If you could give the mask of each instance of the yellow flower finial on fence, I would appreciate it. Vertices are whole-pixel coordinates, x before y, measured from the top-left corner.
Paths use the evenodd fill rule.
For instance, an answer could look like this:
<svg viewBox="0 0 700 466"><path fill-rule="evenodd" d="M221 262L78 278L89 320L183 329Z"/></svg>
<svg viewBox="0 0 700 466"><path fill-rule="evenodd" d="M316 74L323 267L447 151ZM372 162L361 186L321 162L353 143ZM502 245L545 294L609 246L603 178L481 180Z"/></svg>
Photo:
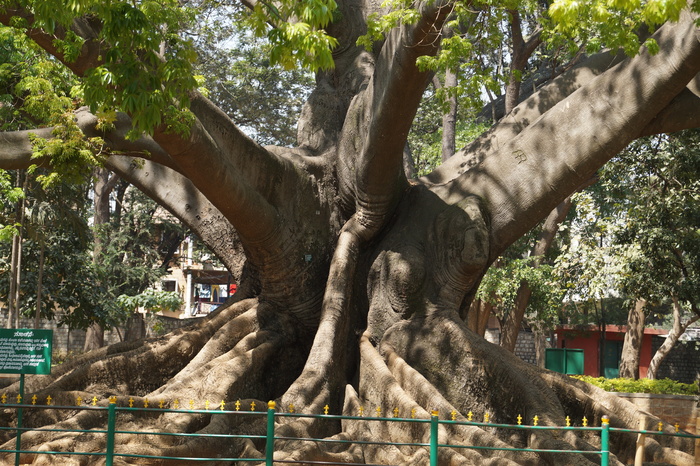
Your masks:
<svg viewBox="0 0 700 466"><path fill-rule="evenodd" d="M538 426L539 418L536 414L533 418L533 426Z"/></svg>
<svg viewBox="0 0 700 466"><path fill-rule="evenodd" d="M517 419L517 425L522 425L522 419L523 419L521 415L519 413L516 419Z"/></svg>
<svg viewBox="0 0 700 466"><path fill-rule="evenodd" d="M454 410L452 410L450 414L451 414L451 420L454 421L456 420L456 416L457 412Z"/></svg>
<svg viewBox="0 0 700 466"><path fill-rule="evenodd" d="M225 406L226 404L224 400L222 400L219 404L220 410L223 411L225 410Z"/></svg>
<svg viewBox="0 0 700 466"><path fill-rule="evenodd" d="M414 419L415 419L416 411L415 407L414 409L413 407L411 410L411 418Z"/></svg>
<svg viewBox="0 0 700 466"><path fill-rule="evenodd" d="M381 407L378 406L375 411L376 411L376 417L381 417Z"/></svg>
<svg viewBox="0 0 700 466"><path fill-rule="evenodd" d="M47 397L46 403L48 407L49 406L51 405L52 398L49 394Z"/></svg>
<svg viewBox="0 0 700 466"><path fill-rule="evenodd" d="M565 420L566 424L566 427L570 427L571 425L571 421L569 416L566 416Z"/></svg>
<svg viewBox="0 0 700 466"><path fill-rule="evenodd" d="M396 406L393 410L394 418L398 418L399 416L399 410Z"/></svg>
<svg viewBox="0 0 700 466"><path fill-rule="evenodd" d="M16 398L17 402L17 404L21 404L22 398L22 397L19 393Z"/></svg>
<svg viewBox="0 0 700 466"><path fill-rule="evenodd" d="M328 415L329 411L329 405L325 405L323 409L324 413L324 415Z"/></svg>
<svg viewBox="0 0 700 466"><path fill-rule="evenodd" d="M161 399L159 403L159 408L162 409L163 409L165 405L165 401Z"/></svg>
<svg viewBox="0 0 700 466"><path fill-rule="evenodd" d="M205 410L209 410L209 406L210 404L209 400L205 400Z"/></svg>
<svg viewBox="0 0 700 466"><path fill-rule="evenodd" d="M179 399L175 399L173 403L173 406L175 410L179 409L179 405L180 405Z"/></svg>
<svg viewBox="0 0 700 466"><path fill-rule="evenodd" d="M679 433L679 424L677 421L674 425L675 429L675 432L678 433Z"/></svg>
<svg viewBox="0 0 700 466"><path fill-rule="evenodd" d="M582 420L582 423L583 427L587 427L588 425L588 421L586 417L584 416Z"/></svg>
<svg viewBox="0 0 700 466"><path fill-rule="evenodd" d="M469 411L467 414L467 419L468 421L472 421L473 415L472 411Z"/></svg>
<svg viewBox="0 0 700 466"><path fill-rule="evenodd" d="M255 411L256 405L255 401L252 401L250 407L250 411Z"/></svg>
<svg viewBox="0 0 700 466"><path fill-rule="evenodd" d="M235 405L235 411L239 411L241 406L241 404L240 400L237 400L234 405Z"/></svg>
<svg viewBox="0 0 700 466"><path fill-rule="evenodd" d="M358 410L359 414L359 417L363 417L364 409L363 405L362 407L361 405Z"/></svg>
<svg viewBox="0 0 700 466"><path fill-rule="evenodd" d="M289 413L293 413L295 412L295 408L293 404L290 403L288 406L288 411Z"/></svg>
<svg viewBox="0 0 700 466"><path fill-rule="evenodd" d="M148 408L149 404L149 401L146 397L143 401L144 408Z"/></svg>
<svg viewBox="0 0 700 466"><path fill-rule="evenodd" d="M92 406L96 406L98 401L97 397L95 396L94 395L91 401Z"/></svg>
<svg viewBox="0 0 700 466"><path fill-rule="evenodd" d="M663 424L664 423L660 422L658 424L658 430L660 433L663 429Z"/></svg>
<svg viewBox="0 0 700 466"><path fill-rule="evenodd" d="M38 398L36 394L34 394L31 399L32 401L32 405L36 405L37 399Z"/></svg>
<svg viewBox="0 0 700 466"><path fill-rule="evenodd" d="M128 401L130 409L131 408L133 408L134 402L134 401L133 397L130 397Z"/></svg>
<svg viewBox="0 0 700 466"><path fill-rule="evenodd" d="M76 400L78 406L81 406L83 400L81 396L78 396Z"/></svg>
<svg viewBox="0 0 700 466"><path fill-rule="evenodd" d="M0 398L0 400L1 400L3 404L5 404L7 399L7 396L4 392L3 394Z"/></svg>
<svg viewBox="0 0 700 466"><path fill-rule="evenodd" d="M191 399L189 401L189 406L190 410L193 410L194 408L194 401L195 400Z"/></svg>
<svg viewBox="0 0 700 466"><path fill-rule="evenodd" d="M489 423L490 418L490 414L487 412L485 413L484 414L484 418L483 422L485 423Z"/></svg>

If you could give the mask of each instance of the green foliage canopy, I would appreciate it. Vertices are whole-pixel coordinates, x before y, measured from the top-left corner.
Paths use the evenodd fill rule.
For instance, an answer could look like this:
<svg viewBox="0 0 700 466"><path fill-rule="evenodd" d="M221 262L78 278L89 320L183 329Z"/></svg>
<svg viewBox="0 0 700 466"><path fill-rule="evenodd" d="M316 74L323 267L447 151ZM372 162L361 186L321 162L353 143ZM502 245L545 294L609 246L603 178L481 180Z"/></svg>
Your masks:
<svg viewBox="0 0 700 466"><path fill-rule="evenodd" d="M151 313L155 313L165 311L175 311L179 309L183 302L175 292L158 291L151 289L147 289L141 293L132 296L126 295L121 295L117 297L117 304L127 315L132 313L141 308Z"/></svg>
<svg viewBox="0 0 700 466"><path fill-rule="evenodd" d="M577 221L571 225L571 240L558 260L558 271L572 295L597 299L616 294L634 299L641 298L656 304L674 296L687 305L697 306L700 293L700 183L696 175L700 170L700 136L697 130L689 130L681 133L657 136L636 142L600 170L600 182L585 192L575 195Z"/></svg>
<svg viewBox="0 0 700 466"><path fill-rule="evenodd" d="M20 30L35 28L55 36L54 43L68 64L76 60L85 41L69 29L76 20L87 18L99 23L94 40L102 48L98 63L83 74L78 93L96 114L108 123L113 120L116 111L122 111L132 116L135 137L142 132L151 132L160 127L167 131L185 134L194 120L188 109L190 92L199 86L202 78L193 71L197 56L193 42L186 32L193 28L198 11L213 2L204 1L184 4L176 0L130 2L126 1L76 0L65 2L61 0L1 0L0 8L21 8L31 13L31 22L23 16L14 16L12 25ZM246 17L247 25L259 36L266 36L271 43L270 60L289 68L300 64L313 70L333 67L331 51L338 43L323 30L333 18L336 5L333 0L286 0L278 2L257 2L256 7Z"/></svg>

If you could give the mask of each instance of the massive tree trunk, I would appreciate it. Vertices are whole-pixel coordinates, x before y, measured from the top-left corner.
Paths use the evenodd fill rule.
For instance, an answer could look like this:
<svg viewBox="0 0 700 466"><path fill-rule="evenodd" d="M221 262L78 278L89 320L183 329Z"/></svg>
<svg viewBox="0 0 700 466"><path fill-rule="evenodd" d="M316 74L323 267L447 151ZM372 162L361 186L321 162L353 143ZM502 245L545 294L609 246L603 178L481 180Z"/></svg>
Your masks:
<svg viewBox="0 0 700 466"><path fill-rule="evenodd" d="M542 424L563 424L567 415L599 422L603 413L611 416L612 426L637 427L639 417L650 417L628 403L581 382L527 364L469 330L462 318L488 265L510 244L534 226L630 141L649 132L675 130L698 121L686 117L699 109L697 95L686 87L700 73L700 42L692 17L659 29L660 53L620 59L607 54L592 57L514 108L504 120L425 178L408 182L403 163L407 135L430 74L415 67L417 56L436 53L450 2L439 1L422 4L418 23L396 28L371 53L355 45L357 36L364 32L371 2L339 1L342 21L328 28L342 43L334 56L336 68L320 75L301 116L298 148L262 147L245 136L212 102L194 92L190 107L197 118L187 139L161 130L135 141L124 139L130 118L122 114L105 138L114 152L106 165L151 196L188 224L230 268L242 250L247 260L245 280L231 303L191 327L148 342L127 342L91 352L55 369L50 376L28 377L26 391L68 406L77 394L90 398L115 394L120 405L132 398L170 403L175 399L254 399L258 403L273 399L300 412L319 413L326 404L332 413L354 413L359 406L380 406L426 417L429 410L491 413L494 421L514 424L519 413L528 418L538 415ZM330 425L307 419L278 425L279 435L339 436L359 442L346 448L276 442L276 459L391 464L420 463L426 454L371 446L378 433L362 422ZM242 454L263 447L245 440L191 439L175 445L164 438L119 436L132 453L195 456ZM539 431L526 439L514 439L491 429L466 428L446 431L445 441L502 446L520 442L542 447L588 449L590 439ZM592 464L581 454L559 456L444 449L439 460L445 464ZM194 415L153 417L153 428L204 433L261 432L262 427ZM0 133L0 162L7 168L27 167L31 150L27 133ZM90 20L74 28L86 41L83 54L69 66L79 77L100 56ZM692 465L690 442L678 442L668 449L649 439L649 454L658 462ZM22 435L23 449L70 450L78 445L69 437L33 432ZM98 427L95 417L82 414L59 420L53 412L39 412L26 421L32 426L58 423L88 429ZM86 135L97 135L96 118L84 109L75 115ZM615 441L613 452L623 462L633 457L633 442ZM62 59L51 37L31 29L32 39ZM409 430L382 431L382 439L398 442L416 439ZM103 435L81 434L80 447L102 449ZM18 11L0 13L3 23ZM130 162L148 152L142 163ZM34 132L51 137L48 129ZM42 458L26 454L25 461Z"/></svg>

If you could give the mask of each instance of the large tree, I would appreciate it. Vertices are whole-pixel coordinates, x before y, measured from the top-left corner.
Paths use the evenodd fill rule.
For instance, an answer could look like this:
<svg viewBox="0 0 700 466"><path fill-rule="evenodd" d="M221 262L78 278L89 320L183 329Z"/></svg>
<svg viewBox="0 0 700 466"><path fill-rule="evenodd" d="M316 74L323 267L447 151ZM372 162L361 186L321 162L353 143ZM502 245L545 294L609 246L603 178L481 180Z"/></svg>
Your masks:
<svg viewBox="0 0 700 466"><path fill-rule="evenodd" d="M588 385L526 364L471 332L462 319L489 264L586 181L631 141L646 134L674 131L700 125L700 39L695 17L688 11L653 34L658 54L644 48L633 57L607 52L591 55L526 99L478 139L424 178L408 180L402 167L407 136L431 73L417 66L417 58L440 52L442 31L454 11L466 16L498 8L445 1L417 2L407 14L368 48L356 45L372 13L384 13L377 1L339 0L337 12L320 2L242 2L254 10L257 29L271 27L272 57L288 65L295 59L323 67L300 116L296 147L261 146L243 134L233 121L193 87L197 82L187 77L188 48L176 39L178 23L187 19L161 2L70 2L71 8L56 9L56 2L5 2L0 22L26 27L27 34L85 82L84 96L93 107L75 112L76 125L90 140L88 147L107 155L104 164L180 217L232 269L243 251L247 262L235 302L191 328L149 343L120 345L92 352L45 377L27 380L27 390L68 405L78 393L88 396L148 397L149 401L181 399L275 399L302 412L356 412L359 406L385 406L427 417L429 410L489 412L494 420L513 423L517 414L549 424L564 424L564 417L598 419L608 413L614 426L637 426L641 413L629 404ZM412 452L365 445L344 449L276 442L277 458L403 464L424 462L426 451ZM214 451L230 456L256 449L251 441L208 437L176 445L148 437L124 438L131 451L208 456ZM441 462L454 464L591 463L581 454L558 456L488 452L442 449ZM278 427L280 435L339 436L360 441L379 436L370 423L329 424L299 419ZM215 433L256 429L233 420L194 415L153 419L159 428ZM7 168L27 167L33 151L30 132L0 133L0 163ZM505 446L514 439L498 431L463 427L445 430L445 441ZM539 431L522 440L533 446L584 449L594 440ZM658 461L692 465L688 443L666 448L648 439L648 454ZM41 433L26 433L23 442L52 450L72 448L75 443ZM412 430L391 427L381 431L382 438L398 442L414 439ZM614 452L623 462L633 454L633 439L614 438ZM92 414L80 414L63 422L90 429L96 420ZM554 11L562 18L580 13L581 1ZM674 15L674 4L655 3L649 9ZM30 420L36 425L58 421L50 414L38 414ZM33 130L36 136L52 138L51 127ZM308 25L315 18L333 40ZM101 435L92 436L88 447L100 448ZM325 45L338 41L331 55Z"/></svg>

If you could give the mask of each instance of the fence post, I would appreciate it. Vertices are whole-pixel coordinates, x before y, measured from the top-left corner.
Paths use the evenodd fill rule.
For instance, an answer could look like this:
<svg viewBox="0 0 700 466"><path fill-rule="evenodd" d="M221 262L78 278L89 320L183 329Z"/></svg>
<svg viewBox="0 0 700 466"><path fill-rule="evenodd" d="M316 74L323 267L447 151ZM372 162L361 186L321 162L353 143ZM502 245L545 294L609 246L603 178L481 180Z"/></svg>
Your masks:
<svg viewBox="0 0 700 466"><path fill-rule="evenodd" d="M21 437L22 433L23 415L23 408L20 406L17 411L17 426L16 441L15 466L20 466ZM20 373L19 397L18 404L24 403L24 373Z"/></svg>
<svg viewBox="0 0 700 466"><path fill-rule="evenodd" d="M115 441L116 409L116 403L111 400L108 406L107 438L106 451L106 466L112 466L113 462Z"/></svg>
<svg viewBox="0 0 700 466"><path fill-rule="evenodd" d="M431 414L430 433L430 466L438 466L438 417L439 413L437 410L433 410Z"/></svg>
<svg viewBox="0 0 700 466"><path fill-rule="evenodd" d="M609 418L607 415L603 415L601 419L601 466L609 466Z"/></svg>
<svg viewBox="0 0 700 466"><path fill-rule="evenodd" d="M273 400L268 402L267 421L267 428L266 451L266 466L273 466L274 446L274 419L276 404Z"/></svg>
<svg viewBox="0 0 700 466"><path fill-rule="evenodd" d="M644 433L639 433L637 438L635 459L634 466L643 466L644 459L645 437L646 437ZM646 420L642 417L639 421L639 425L638 430L642 431L646 430Z"/></svg>
<svg viewBox="0 0 700 466"><path fill-rule="evenodd" d="M700 465L700 438L696 438L695 441L695 466ZM695 430L696 435L700 434L700 416L699 416L697 417L696 418L696 432Z"/></svg>

